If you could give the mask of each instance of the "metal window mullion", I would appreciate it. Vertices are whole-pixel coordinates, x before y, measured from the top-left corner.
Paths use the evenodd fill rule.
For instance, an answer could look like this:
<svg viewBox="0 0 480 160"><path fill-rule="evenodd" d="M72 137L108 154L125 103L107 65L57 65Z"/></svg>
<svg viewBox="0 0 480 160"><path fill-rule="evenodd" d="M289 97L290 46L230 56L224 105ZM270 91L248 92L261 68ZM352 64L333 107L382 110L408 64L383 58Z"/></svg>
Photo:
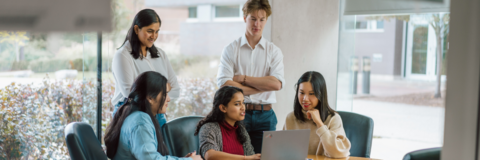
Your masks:
<svg viewBox="0 0 480 160"><path fill-rule="evenodd" d="M99 32L97 34L97 137L100 142L101 142L102 138L102 51L102 34L103 33Z"/></svg>

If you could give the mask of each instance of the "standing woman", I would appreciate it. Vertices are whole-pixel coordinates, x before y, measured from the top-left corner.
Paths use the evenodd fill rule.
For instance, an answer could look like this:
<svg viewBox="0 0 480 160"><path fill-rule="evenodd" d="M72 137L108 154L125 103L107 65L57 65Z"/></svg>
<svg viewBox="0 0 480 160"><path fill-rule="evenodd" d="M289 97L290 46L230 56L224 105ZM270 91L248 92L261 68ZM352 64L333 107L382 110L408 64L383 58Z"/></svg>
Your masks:
<svg viewBox="0 0 480 160"><path fill-rule="evenodd" d="M158 36L158 34L161 24L161 20L155 11L150 9L144 9L137 13L129 30L123 45L118 49L114 56L112 64L113 72L116 81L115 88L115 92L111 102L115 106L112 117L113 117L119 107L126 102L125 100L136 77L142 73L148 71L154 71L159 73L168 79L168 84L171 88L169 95L174 99L179 97L179 87L176 76L164 51L154 46L154 43ZM161 127L166 121L164 114L157 114L156 117Z"/></svg>
<svg viewBox="0 0 480 160"><path fill-rule="evenodd" d="M340 115L329 106L325 78L319 73L314 71L310 71L303 74L300 78L297 83L296 95L294 101L294 111L288 114L285 123L284 130L310 129L310 137L308 153L310 155L322 155L334 158L341 158L349 156L351 145L345 133Z"/></svg>

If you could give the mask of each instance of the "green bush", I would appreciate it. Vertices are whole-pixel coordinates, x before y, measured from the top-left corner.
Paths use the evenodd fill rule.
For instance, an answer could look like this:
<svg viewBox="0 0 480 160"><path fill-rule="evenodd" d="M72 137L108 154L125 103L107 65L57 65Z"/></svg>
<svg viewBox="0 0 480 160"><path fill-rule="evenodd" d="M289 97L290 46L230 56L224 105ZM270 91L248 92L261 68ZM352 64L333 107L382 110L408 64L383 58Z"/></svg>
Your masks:
<svg viewBox="0 0 480 160"><path fill-rule="evenodd" d="M34 72L54 72L58 70L65 69L70 69L71 67L69 60L61 59L42 59L38 60L35 60L30 62L30 69Z"/></svg>
<svg viewBox="0 0 480 160"><path fill-rule="evenodd" d="M0 71L10 71L12 68L13 61L8 61L0 60Z"/></svg>
<svg viewBox="0 0 480 160"><path fill-rule="evenodd" d="M27 61L17 61L13 62L11 69L11 70L15 71L16 70L27 70L29 65L29 62Z"/></svg>
<svg viewBox="0 0 480 160"><path fill-rule="evenodd" d="M194 78L192 79L179 79L180 90L180 94L179 98L174 101L171 101L167 110L167 114L169 119L185 116L195 115L199 115L206 116L210 112L213 105L213 98L215 93L218 88L216 84L216 80L207 78L206 79Z"/></svg>
<svg viewBox="0 0 480 160"><path fill-rule="evenodd" d="M52 81L46 78L43 82L26 85L13 83L0 90L0 159L68 159L69 157L67 148L64 139L64 129L68 123L79 121L87 122L94 128L96 128L96 114L97 98L95 81L88 81L86 82L75 80ZM177 117L193 115L201 115L205 116L211 109L215 92L218 88L214 79L179 79L180 91L180 97L169 104L167 115L170 120ZM112 117L113 107L110 101L114 93L114 82L105 79L102 83L102 132L103 134Z"/></svg>
<svg viewBox="0 0 480 160"><path fill-rule="evenodd" d="M97 57L90 57L86 58L84 63L82 58L72 59L45 59L35 60L30 62L29 67L34 72L53 72L64 69L74 69L78 71L82 71L84 69L86 69L84 71L97 71ZM103 57L102 60L102 71L107 71L111 66L111 58L107 57ZM82 67L84 67L85 64L85 68Z"/></svg>
<svg viewBox="0 0 480 160"><path fill-rule="evenodd" d="M0 90L0 159L68 159L68 152L64 139L64 128L68 123L78 121L84 121L96 127L96 108L97 104L96 95L96 87L94 82L82 82L73 80L52 82L46 78L42 83L30 85L17 84L13 83ZM113 96L113 82L109 81L102 81L103 88L102 95L103 102L102 106L103 114L102 124L107 124L111 118L112 106L109 99ZM101 125L104 131L105 126Z"/></svg>

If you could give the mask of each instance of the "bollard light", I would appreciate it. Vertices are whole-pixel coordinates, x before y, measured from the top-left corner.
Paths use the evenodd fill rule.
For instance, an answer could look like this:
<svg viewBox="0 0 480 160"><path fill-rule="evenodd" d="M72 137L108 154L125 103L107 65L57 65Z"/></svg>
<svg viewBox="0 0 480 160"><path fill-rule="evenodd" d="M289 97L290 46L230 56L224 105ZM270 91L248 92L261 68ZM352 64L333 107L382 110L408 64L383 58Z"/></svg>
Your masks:
<svg viewBox="0 0 480 160"><path fill-rule="evenodd" d="M350 62L350 75L351 79L350 84L351 87L350 90L352 94L357 94L357 83L359 67L359 61L357 57L356 56L352 56Z"/></svg>
<svg viewBox="0 0 480 160"><path fill-rule="evenodd" d="M363 81L362 86L363 94L370 94L370 82L371 66L371 62L370 57L366 56L365 56L362 58L363 62Z"/></svg>

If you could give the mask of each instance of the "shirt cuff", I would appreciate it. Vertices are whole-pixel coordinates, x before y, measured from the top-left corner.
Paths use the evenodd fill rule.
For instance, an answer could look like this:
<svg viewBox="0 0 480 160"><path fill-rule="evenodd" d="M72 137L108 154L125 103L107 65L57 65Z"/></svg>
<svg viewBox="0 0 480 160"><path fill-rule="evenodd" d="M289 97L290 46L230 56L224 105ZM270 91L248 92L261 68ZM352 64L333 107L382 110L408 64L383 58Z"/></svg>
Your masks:
<svg viewBox="0 0 480 160"><path fill-rule="evenodd" d="M283 77L281 77L278 75L273 75L275 78L281 82L281 89L283 89L285 84L285 79L284 81Z"/></svg>
<svg viewBox="0 0 480 160"><path fill-rule="evenodd" d="M229 80L233 80L230 78L224 78L222 79L218 79L217 81L217 85L220 89L222 86L223 85Z"/></svg>

